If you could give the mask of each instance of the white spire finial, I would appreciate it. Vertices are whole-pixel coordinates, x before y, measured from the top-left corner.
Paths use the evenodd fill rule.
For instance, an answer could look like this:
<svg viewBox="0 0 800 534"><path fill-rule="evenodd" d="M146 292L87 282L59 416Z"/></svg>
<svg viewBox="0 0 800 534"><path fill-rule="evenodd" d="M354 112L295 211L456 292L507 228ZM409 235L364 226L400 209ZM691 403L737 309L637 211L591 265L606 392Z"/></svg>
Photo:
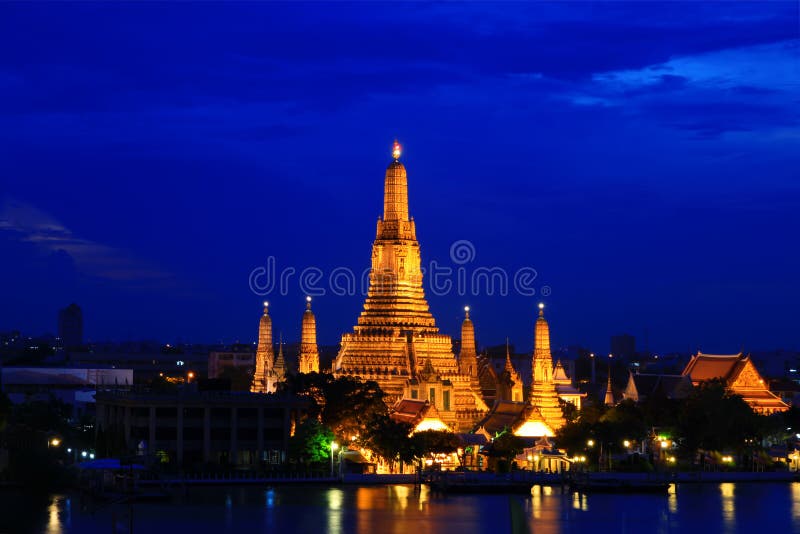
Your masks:
<svg viewBox="0 0 800 534"><path fill-rule="evenodd" d="M306 307L309 311L311 308L311 303L312 297L310 296L306 296Z"/></svg>
<svg viewBox="0 0 800 534"><path fill-rule="evenodd" d="M464 309L466 317L464 318L469 319L470 306L465 306Z"/></svg>

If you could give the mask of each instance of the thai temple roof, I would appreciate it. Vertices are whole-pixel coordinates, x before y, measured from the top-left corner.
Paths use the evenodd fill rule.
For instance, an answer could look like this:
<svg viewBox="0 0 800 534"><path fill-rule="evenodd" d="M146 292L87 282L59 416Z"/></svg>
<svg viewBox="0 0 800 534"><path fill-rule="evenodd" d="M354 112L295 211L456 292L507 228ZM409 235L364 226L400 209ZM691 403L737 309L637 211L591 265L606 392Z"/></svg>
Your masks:
<svg viewBox="0 0 800 534"><path fill-rule="evenodd" d="M683 372L683 375L689 375L694 383L717 378L728 380L734 379L737 374L743 369L749 359L749 356L745 356L741 353L730 355L717 355L705 354L698 352L689 362Z"/></svg>
<svg viewBox="0 0 800 534"><path fill-rule="evenodd" d="M730 391L741 396L756 411L767 414L788 409L788 405L782 401L779 397L770 391L766 382L758 372L749 356L742 353L731 355L711 355L698 352L687 365L682 374L689 377L694 385L717 378L722 379Z"/></svg>

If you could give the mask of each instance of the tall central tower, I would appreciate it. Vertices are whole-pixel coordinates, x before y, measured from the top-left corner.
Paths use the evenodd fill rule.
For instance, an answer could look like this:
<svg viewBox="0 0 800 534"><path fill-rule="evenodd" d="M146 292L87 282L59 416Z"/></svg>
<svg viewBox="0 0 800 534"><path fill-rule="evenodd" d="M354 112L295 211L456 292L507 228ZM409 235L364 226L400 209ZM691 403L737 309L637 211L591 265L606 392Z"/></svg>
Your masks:
<svg viewBox="0 0 800 534"><path fill-rule="evenodd" d="M409 217L407 172L400 160L401 147L396 141L392 151L393 159L385 172L383 218L379 218L372 253L368 292L363 309L352 332L343 334L340 351L333 365L333 373L338 376L347 375L377 381L392 402L405 396L427 400L436 406L442 420L456 429L468 429L487 408L477 392L471 388L469 375L461 373L452 350L451 337L439 333L424 294L420 251L414 219Z"/></svg>

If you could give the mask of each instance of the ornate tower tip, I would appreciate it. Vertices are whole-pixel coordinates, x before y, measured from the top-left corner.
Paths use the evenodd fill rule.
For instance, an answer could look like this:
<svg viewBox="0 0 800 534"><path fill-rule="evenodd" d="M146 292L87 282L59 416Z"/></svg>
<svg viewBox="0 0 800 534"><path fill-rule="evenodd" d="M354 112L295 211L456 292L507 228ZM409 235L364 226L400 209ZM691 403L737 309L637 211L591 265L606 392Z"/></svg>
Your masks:
<svg viewBox="0 0 800 534"><path fill-rule="evenodd" d="M541 310L545 309L544 308L544 303L540 302L538 305L538 308Z"/></svg>
<svg viewBox="0 0 800 534"><path fill-rule="evenodd" d="M264 301L263 304L263 305L266 309L269 305L268 301Z"/></svg>
<svg viewBox="0 0 800 534"><path fill-rule="evenodd" d="M395 160L399 160L400 157L402 152L402 148L400 144L396 139L393 144L392 155Z"/></svg>
<svg viewBox="0 0 800 534"><path fill-rule="evenodd" d="M306 309L309 310L311 309L311 303L312 297L310 296L306 296Z"/></svg>
<svg viewBox="0 0 800 534"><path fill-rule="evenodd" d="M464 308L465 314L467 319L469 319L470 306L465 306Z"/></svg>

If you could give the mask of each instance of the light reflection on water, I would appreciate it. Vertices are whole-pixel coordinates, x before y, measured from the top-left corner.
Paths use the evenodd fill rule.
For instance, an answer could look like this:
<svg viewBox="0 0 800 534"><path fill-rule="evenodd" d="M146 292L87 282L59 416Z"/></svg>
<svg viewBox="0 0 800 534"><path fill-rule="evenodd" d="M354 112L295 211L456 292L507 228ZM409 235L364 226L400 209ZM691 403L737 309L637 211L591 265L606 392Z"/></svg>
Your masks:
<svg viewBox="0 0 800 534"><path fill-rule="evenodd" d="M429 492L427 486L287 486L271 488L243 487L207 487L189 488L187 496L166 503L139 503L134 506L134 523L140 532L184 531L193 533L290 532L349 533L400 532L415 534L438 533L507 532L511 531L513 511L535 533L610 532L639 532L647 524L647 532L666 533L697 532L737 532L761 530L767 517L772 531L796 532L800 521L800 484L758 484L688 484L670 489L670 495L588 495L572 493L560 487L533 487L529 497L517 495L443 495ZM41 504L27 516L29 522L8 530L12 532L73 533L106 533L113 521L114 507L99 507L92 513L82 508L77 499L58 496Z"/></svg>

